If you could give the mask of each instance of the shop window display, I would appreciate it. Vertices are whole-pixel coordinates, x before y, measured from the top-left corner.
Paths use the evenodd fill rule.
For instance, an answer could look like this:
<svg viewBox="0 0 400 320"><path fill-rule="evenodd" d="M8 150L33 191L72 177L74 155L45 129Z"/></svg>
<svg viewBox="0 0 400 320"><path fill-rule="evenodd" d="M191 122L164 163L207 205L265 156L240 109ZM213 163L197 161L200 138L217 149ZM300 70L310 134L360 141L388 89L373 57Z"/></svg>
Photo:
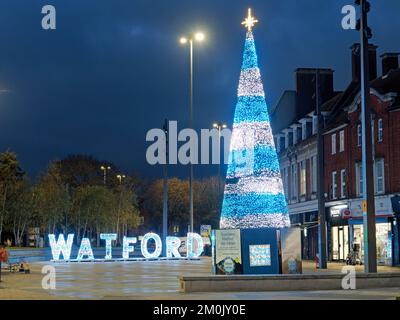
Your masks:
<svg viewBox="0 0 400 320"><path fill-rule="evenodd" d="M377 260L378 264L383 265L392 265L392 246L391 231L391 227L390 223L376 223L376 238L377 256ZM363 261L364 250L363 239L363 225L353 225L353 245L360 245L360 256Z"/></svg>

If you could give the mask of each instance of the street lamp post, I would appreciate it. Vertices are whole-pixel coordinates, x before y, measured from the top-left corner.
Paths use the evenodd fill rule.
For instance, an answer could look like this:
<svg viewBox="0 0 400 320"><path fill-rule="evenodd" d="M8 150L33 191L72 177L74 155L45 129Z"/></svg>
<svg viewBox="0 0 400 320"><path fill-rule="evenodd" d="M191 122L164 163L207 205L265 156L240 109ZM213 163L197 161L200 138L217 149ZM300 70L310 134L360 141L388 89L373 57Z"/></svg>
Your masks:
<svg viewBox="0 0 400 320"><path fill-rule="evenodd" d="M213 128L218 129L218 150L220 155L221 147L220 141L221 139L221 130L227 128L227 125L223 123L219 122L217 122L213 124ZM221 171L221 156L219 156L218 171L218 190L220 190Z"/></svg>
<svg viewBox="0 0 400 320"><path fill-rule="evenodd" d="M106 181L107 171L111 170L111 168L112 167L103 165L99 168L103 171L103 181L104 185L106 185Z"/></svg>
<svg viewBox="0 0 400 320"><path fill-rule="evenodd" d="M168 234L168 174L167 170L168 166L168 151L169 147L168 132L169 128L168 127L168 120L166 119L164 124L163 129L165 133L166 140L165 147L166 148L165 152L166 162L163 169L163 208L162 231L163 243L166 243L166 241ZM166 256L166 246L163 246L163 256Z"/></svg>
<svg viewBox="0 0 400 320"><path fill-rule="evenodd" d="M367 14L370 10L370 3L365 0L356 0L356 4L360 5L361 15L358 25L360 31L361 49L360 55L361 65L361 106L362 128L362 165L363 187L363 206L364 248L364 271L367 273L377 273L376 248L376 236L375 213L374 182L373 166L374 164L373 154L371 141L372 139L371 114L370 100L369 71L369 46L368 39L372 37L371 30L368 26Z"/></svg>
<svg viewBox="0 0 400 320"><path fill-rule="evenodd" d="M190 49L190 89L189 112L189 128L193 130L193 54L194 40L199 42L203 41L205 37L203 33L199 32L189 37L183 37L179 40L181 44L185 44L189 43ZM190 161L189 176L189 212L190 222L189 226L190 232L193 232L193 179L194 181L193 174L193 165Z"/></svg>
<svg viewBox="0 0 400 320"><path fill-rule="evenodd" d="M316 113L318 126L317 131L317 175L318 179L317 181L318 209L318 245L319 263L318 267L321 269L327 269L327 249L326 220L325 208L324 185L324 146L323 139L324 120L322 115L321 106L320 74L320 70L317 68L315 78L316 91L315 95L316 103Z"/></svg>

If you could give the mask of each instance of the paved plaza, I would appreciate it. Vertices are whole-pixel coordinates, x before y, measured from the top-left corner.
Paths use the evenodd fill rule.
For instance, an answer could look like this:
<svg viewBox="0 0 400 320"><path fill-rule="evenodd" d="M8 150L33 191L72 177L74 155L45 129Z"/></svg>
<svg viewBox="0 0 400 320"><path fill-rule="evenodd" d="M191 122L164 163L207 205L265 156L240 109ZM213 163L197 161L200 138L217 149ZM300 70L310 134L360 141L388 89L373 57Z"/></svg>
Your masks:
<svg viewBox="0 0 400 320"><path fill-rule="evenodd" d="M39 262L30 264L32 274L4 273L0 285L0 299L176 299L180 300L187 299L199 299L203 300L216 299L306 299L394 299L400 295L400 288L389 288L361 290L319 291L275 292L241 292L219 293L202 293L184 294L179 292L178 275L209 275L211 271L210 258L203 258L197 261L156 261L97 263L68 263L52 264L56 269L56 290L44 290L41 285L42 279L41 269L47 263ZM339 273L343 265L335 264L330 264L328 270L316 271L314 263L304 262L304 274L310 274L318 272L333 273ZM387 272L400 271L399 268L380 267L378 272ZM357 267L357 271L362 272L362 267Z"/></svg>

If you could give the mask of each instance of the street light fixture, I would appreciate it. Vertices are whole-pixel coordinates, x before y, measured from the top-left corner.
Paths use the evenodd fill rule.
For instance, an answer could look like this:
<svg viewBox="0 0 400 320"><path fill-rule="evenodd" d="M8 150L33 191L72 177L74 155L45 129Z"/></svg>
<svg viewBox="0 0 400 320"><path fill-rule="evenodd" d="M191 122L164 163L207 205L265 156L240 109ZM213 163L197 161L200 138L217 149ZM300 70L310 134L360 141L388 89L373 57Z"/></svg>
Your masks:
<svg viewBox="0 0 400 320"><path fill-rule="evenodd" d="M197 32L187 37L180 37L180 43L184 45L189 43L190 52L190 90L189 113L189 128L192 129L193 127L193 47L194 41L200 42L204 41L205 37L204 33L200 32ZM189 182L189 214L190 220L189 231L193 233L193 179L194 181L193 174L193 165L194 164L190 163Z"/></svg>
<svg viewBox="0 0 400 320"><path fill-rule="evenodd" d="M109 166L103 165L99 168L103 171L103 181L104 185L106 185L106 181L107 171L111 170L111 167Z"/></svg>
<svg viewBox="0 0 400 320"><path fill-rule="evenodd" d="M203 41L204 41L205 37L204 33L200 32L199 32L195 34L195 39L200 42Z"/></svg>
<svg viewBox="0 0 400 320"><path fill-rule="evenodd" d="M368 14L370 10L370 3L366 0L356 0L355 3L360 6L361 12L357 27L360 33L360 51L361 77L360 81L361 101L362 153L363 206L364 250L364 269L365 273L377 273L376 242L376 229L374 183L374 160L373 145L370 143L372 138L371 117L370 87L369 82L370 73L369 66L369 55L368 51L369 45L368 39L372 38L372 32L368 25Z"/></svg>
<svg viewBox="0 0 400 320"><path fill-rule="evenodd" d="M120 186L122 184L122 180L126 178L126 177L123 173L122 175L120 174L116 176L119 181Z"/></svg>

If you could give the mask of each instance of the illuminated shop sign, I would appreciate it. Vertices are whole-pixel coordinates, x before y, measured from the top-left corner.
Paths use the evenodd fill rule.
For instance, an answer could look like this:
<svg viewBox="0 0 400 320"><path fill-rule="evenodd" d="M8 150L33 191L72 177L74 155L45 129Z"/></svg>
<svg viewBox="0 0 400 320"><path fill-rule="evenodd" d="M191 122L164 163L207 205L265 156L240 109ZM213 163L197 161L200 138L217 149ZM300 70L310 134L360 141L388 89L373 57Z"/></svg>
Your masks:
<svg viewBox="0 0 400 320"><path fill-rule="evenodd" d="M49 239L53 261L84 261L131 260L143 260L143 258L134 258L129 255L134 252L134 246L137 242L137 237L123 237L122 257L118 258L113 258L112 253L112 241L117 240L117 234L112 233L108 234L100 234L100 239L105 241L105 256L101 259L95 259L89 238L82 238L76 259L71 258L71 252L74 238L74 234L69 234L65 240L64 234L59 234L58 240L54 234L49 234ZM196 233L188 233L186 238L187 246L187 250L186 257L182 257L178 250L181 245L180 238L172 236L166 237L166 258L188 258L190 259L197 258L203 253L204 243L202 237ZM155 259L160 258L163 244L160 236L155 233L148 233L143 236L140 247L142 256L146 259ZM154 243L154 248L149 249L148 244L150 240Z"/></svg>
<svg viewBox="0 0 400 320"><path fill-rule="evenodd" d="M331 217L340 218L348 217L350 213L350 210L349 210L347 205L338 205L331 207L330 210Z"/></svg>

